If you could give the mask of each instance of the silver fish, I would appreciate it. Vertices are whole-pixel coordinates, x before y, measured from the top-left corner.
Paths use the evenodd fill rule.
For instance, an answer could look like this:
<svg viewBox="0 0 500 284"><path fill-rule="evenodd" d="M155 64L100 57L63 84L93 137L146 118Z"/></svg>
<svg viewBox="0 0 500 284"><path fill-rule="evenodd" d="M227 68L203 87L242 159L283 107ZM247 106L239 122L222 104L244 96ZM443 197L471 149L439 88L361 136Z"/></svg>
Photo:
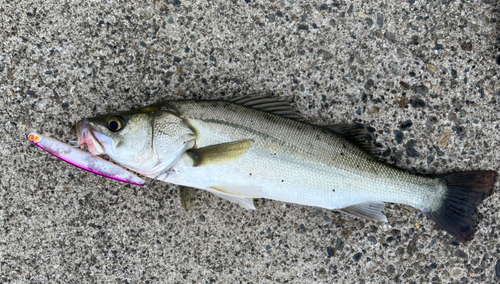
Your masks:
<svg viewBox="0 0 500 284"><path fill-rule="evenodd" d="M87 145L93 155L105 154L115 162L148 177L187 187L204 190L253 210L253 198L265 198L340 211L355 216L382 222L388 222L382 211L386 202L409 205L422 211L446 231L464 243L472 240L477 224L478 206L486 197L491 196L496 177L496 171L470 171L431 176L416 175L377 160L370 153L370 142L366 141L364 127L357 125L340 125L325 127L303 123L288 102L269 97L244 97L230 101L203 101L185 100L171 101L131 111L85 119L77 123L79 143Z"/></svg>

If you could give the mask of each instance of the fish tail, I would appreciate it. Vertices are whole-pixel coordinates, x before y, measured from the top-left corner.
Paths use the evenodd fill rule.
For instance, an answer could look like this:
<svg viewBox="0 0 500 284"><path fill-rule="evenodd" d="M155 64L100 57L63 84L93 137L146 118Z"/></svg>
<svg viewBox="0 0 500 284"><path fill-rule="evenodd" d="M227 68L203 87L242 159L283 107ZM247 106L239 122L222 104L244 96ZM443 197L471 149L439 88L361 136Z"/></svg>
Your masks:
<svg viewBox="0 0 500 284"><path fill-rule="evenodd" d="M422 210L426 215L436 222L439 226L465 244L473 238L478 221L478 212L477 207L483 200L492 194L497 175L496 171L468 171L446 174L439 177L446 185L446 191L442 197L442 202L438 209L430 210Z"/></svg>

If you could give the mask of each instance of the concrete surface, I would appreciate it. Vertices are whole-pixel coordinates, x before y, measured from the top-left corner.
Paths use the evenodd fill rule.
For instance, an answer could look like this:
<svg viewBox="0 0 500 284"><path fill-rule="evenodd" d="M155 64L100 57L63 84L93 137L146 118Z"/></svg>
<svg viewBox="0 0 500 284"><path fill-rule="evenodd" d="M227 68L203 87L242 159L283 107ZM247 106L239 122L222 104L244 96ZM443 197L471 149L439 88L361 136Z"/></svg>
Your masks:
<svg viewBox="0 0 500 284"><path fill-rule="evenodd" d="M162 183L145 188L123 184L76 169L29 144L22 135L29 127L59 139L73 138L69 128L77 120L95 114L138 107L170 98L201 98L218 99L250 94L278 94L293 101L300 114L314 124L360 121L375 128L383 159L402 167L431 173L477 169L500 169L499 139L500 67L499 3L495 1L414 0L238 1L19 1L1 0L0 5L0 157L1 161L0 238L0 283L268 283L496 283L500 280L499 190L481 206L482 218L475 239L466 247L442 231L418 211L407 206L389 205L385 211L390 223L382 224L360 220L326 210L265 200L256 201L259 210L251 212L202 192L195 208L185 213L181 208L177 187Z"/></svg>

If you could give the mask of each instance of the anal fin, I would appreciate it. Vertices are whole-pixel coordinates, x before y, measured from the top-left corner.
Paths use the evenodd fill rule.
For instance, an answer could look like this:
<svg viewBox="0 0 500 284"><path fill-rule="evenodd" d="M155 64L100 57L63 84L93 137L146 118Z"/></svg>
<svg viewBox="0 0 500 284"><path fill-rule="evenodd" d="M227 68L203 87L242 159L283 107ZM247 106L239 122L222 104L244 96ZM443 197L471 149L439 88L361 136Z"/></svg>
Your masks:
<svg viewBox="0 0 500 284"><path fill-rule="evenodd" d="M236 203L243 207L243 208L251 210L255 210L255 208L253 202L253 198L249 197L242 197L224 194L216 191L209 191L220 198Z"/></svg>
<svg viewBox="0 0 500 284"><path fill-rule="evenodd" d="M344 213L351 215L355 217L382 222L387 222L387 218L382 212L385 206L385 203L380 201L370 201L354 205L338 210Z"/></svg>

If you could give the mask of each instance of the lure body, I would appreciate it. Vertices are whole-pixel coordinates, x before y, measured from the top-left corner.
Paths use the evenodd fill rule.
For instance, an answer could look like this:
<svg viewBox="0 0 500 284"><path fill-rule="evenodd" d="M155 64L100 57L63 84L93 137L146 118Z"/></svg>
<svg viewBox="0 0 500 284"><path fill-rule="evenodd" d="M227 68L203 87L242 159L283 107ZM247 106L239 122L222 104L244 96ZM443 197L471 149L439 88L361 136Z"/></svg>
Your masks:
<svg viewBox="0 0 500 284"><path fill-rule="evenodd" d="M90 153L57 140L31 131L27 136L28 139L36 145L49 153L75 166L90 172L106 177L120 181L137 185L144 185L145 181L132 173L112 163Z"/></svg>

